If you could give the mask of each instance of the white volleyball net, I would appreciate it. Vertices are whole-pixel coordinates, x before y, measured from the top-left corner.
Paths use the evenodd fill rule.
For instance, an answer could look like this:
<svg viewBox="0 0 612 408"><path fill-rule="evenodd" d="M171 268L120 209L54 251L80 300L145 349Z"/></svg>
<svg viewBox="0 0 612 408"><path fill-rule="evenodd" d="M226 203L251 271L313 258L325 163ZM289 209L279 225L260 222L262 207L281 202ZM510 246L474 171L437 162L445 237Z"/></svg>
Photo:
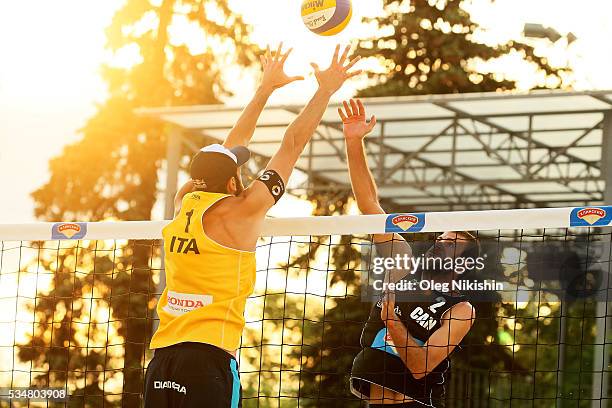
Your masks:
<svg viewBox="0 0 612 408"><path fill-rule="evenodd" d="M612 310L610 306L611 207L598 207L475 212L269 219L257 248L257 284L245 310L246 325L239 354L243 407L366 407L366 403L351 393L349 383L354 358L364 349L360 336L376 298L369 294L377 275L373 270L372 233L399 232L417 256L422 256L443 231L469 231L479 239L485 264L482 273L465 274L470 282L496 281L503 286L480 290L478 286L461 288L475 310L475 321L458 349L452 353L439 404L454 407L605 407L609 396ZM155 305L164 285L161 237L162 222L0 224L0 406L9 406L8 390L54 388L67 390L67 401L13 399L12 406L138 406L142 400L144 373L152 354L148 347L156 322Z"/></svg>

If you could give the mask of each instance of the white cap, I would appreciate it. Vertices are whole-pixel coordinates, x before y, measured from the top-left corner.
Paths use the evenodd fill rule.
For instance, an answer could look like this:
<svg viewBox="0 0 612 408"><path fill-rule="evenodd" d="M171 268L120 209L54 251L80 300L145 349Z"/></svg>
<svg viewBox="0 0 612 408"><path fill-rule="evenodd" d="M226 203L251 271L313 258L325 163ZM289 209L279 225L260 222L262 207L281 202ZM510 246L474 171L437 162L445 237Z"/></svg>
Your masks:
<svg viewBox="0 0 612 408"><path fill-rule="evenodd" d="M213 144L202 148L201 147L200 151L206 153L220 153L225 155L232 159L239 167L248 161L250 157L250 152L247 148L243 146L239 146L229 149L220 144Z"/></svg>

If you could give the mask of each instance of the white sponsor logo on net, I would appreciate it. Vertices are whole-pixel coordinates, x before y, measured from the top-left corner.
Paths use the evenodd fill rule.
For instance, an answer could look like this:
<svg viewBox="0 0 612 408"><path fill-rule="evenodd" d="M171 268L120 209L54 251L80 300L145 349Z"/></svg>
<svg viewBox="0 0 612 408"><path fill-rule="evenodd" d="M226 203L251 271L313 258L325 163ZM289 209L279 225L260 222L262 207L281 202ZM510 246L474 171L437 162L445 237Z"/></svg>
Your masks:
<svg viewBox="0 0 612 408"><path fill-rule="evenodd" d="M214 298L210 295L206 295L190 294L168 291L167 296L167 305L163 307L165 311L176 316L182 315L189 312L212 303Z"/></svg>
<svg viewBox="0 0 612 408"><path fill-rule="evenodd" d="M170 389L182 393L186 395L186 387L178 383L171 381L154 381L154 389Z"/></svg>

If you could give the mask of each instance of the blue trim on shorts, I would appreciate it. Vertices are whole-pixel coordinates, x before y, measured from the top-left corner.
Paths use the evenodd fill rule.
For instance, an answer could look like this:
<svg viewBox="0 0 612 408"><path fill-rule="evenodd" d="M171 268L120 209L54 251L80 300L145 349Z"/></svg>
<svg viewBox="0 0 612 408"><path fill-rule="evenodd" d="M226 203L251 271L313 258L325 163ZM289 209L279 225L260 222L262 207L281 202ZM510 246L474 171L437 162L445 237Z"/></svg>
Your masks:
<svg viewBox="0 0 612 408"><path fill-rule="evenodd" d="M230 367L232 374L233 378L232 391L231 408L238 408L240 399L240 380L237 368L237 364L236 360L232 359L230 361Z"/></svg>

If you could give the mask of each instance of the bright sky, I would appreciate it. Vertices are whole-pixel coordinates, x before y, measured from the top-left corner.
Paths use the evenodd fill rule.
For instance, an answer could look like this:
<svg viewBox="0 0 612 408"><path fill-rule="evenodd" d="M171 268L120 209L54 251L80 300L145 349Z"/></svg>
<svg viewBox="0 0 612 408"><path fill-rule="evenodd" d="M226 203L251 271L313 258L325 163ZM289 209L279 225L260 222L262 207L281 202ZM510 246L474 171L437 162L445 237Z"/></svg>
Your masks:
<svg viewBox="0 0 612 408"><path fill-rule="evenodd" d="M95 103L105 100L105 87L99 76L99 65L106 58L104 28L109 24L114 11L122 4L123 0L70 0L42 1L21 0L4 2L0 18L0 71L0 177L5 195L0 207L0 222L33 222L33 204L28 194L48 179L48 160L59 154L64 146L78 138L78 130L95 110ZM612 2L605 0L584 0L578 3L570 0L497 0L491 5L487 0L473 0L470 10L474 18L488 31L481 37L487 41L502 41L519 37L524 22L536 22L555 27L562 35L570 30L580 38L566 53L560 44L556 49L540 43L540 48L549 52L553 60L569 58L576 70L577 87L581 89L612 89L612 76L608 74L612 65L612 27L608 20L612 12ZM348 42L367 33L367 28L358 21L361 15L375 15L381 11L381 0L353 0L356 15L349 27L338 37L322 38L311 34L301 25L298 0L283 1L273 0L246 1L230 0L233 7L244 13L246 21L254 26L254 40L261 45L274 44L281 38L296 49L288 67L289 72L297 74L310 71L308 63L313 60L322 63L328 59L336 42ZM272 103L304 101L315 87L313 77L303 83L290 87L274 96ZM250 91L242 82L230 104L242 104L248 99ZM521 86L529 86L530 72L518 69ZM360 82L344 88L338 97L349 96ZM237 72L229 72L228 77L234 76Z"/></svg>

